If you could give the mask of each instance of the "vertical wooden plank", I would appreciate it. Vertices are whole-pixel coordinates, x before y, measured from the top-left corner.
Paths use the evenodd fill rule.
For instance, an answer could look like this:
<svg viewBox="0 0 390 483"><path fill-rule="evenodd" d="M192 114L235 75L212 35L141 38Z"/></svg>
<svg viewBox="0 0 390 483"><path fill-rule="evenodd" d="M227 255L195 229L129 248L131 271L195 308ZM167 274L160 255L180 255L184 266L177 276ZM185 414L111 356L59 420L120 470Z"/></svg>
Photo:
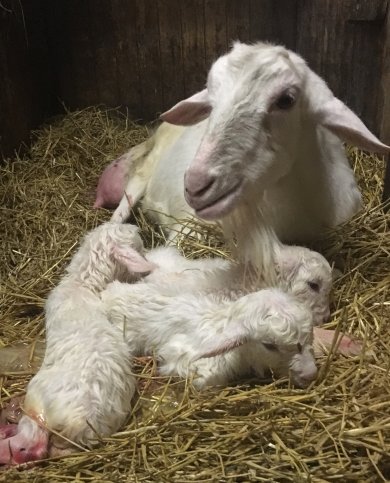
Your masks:
<svg viewBox="0 0 390 483"><path fill-rule="evenodd" d="M98 102L108 106L114 106L118 104L117 71L117 59L116 42L113 18L112 17L112 0L84 1L88 6L88 20L85 24L89 37L93 54L96 88L96 93ZM127 17L128 10L123 10L123 16Z"/></svg>
<svg viewBox="0 0 390 483"><path fill-rule="evenodd" d="M359 13L359 18L357 22L354 10L355 3L350 0L300 0L297 26L299 34L297 49L308 62L310 66L326 80L333 91L361 117L371 130L377 131L376 111L379 102L378 93L378 77L374 72L380 72L381 68L382 47L379 41L378 32L383 21L383 11L379 8L384 0L360 0L359 5L366 4L365 15L368 19L363 21L363 13ZM373 6L378 8L374 17L372 10Z"/></svg>
<svg viewBox="0 0 390 483"><path fill-rule="evenodd" d="M112 22L112 26L115 39L114 53L111 54L116 56L116 74L118 98L113 105L119 105L126 106L130 115L137 119L140 115L142 98L141 87L141 82L139 70L137 39L135 7L134 2L130 3L126 0L111 0Z"/></svg>
<svg viewBox="0 0 390 483"><path fill-rule="evenodd" d="M56 64L58 94L70 108L83 107L89 105L102 103L111 106L128 105L136 117L149 120L154 118L162 106L161 69L159 38L158 9L155 0L98 0L86 0L82 2L75 0L60 0L48 3L50 25L49 33L52 50L52 59Z"/></svg>
<svg viewBox="0 0 390 483"><path fill-rule="evenodd" d="M31 130L44 120L46 116L53 114L53 95L51 81L51 73L48 52L45 35L45 24L44 5L42 0L38 0L32 3L25 0L2 0L0 8L0 119L0 163L3 156L8 156L24 142L28 142Z"/></svg>
<svg viewBox="0 0 390 483"><path fill-rule="evenodd" d="M288 48L295 50L296 44L296 28L298 5L298 0L250 0L250 38L253 42L255 40L268 41L284 45Z"/></svg>
<svg viewBox="0 0 390 483"><path fill-rule="evenodd" d="M206 82L207 69L205 59L205 37L204 6L204 0L181 0L182 35L183 66L184 76L184 95L186 97L202 89Z"/></svg>
<svg viewBox="0 0 390 483"><path fill-rule="evenodd" d="M382 73L380 82L379 105L379 117L378 121L379 127L379 134L382 141L389 145L390 145L390 7L390 2L386 2L387 12L386 17L386 21L384 22L382 34L383 49L382 64ZM386 155L387 163L384 181L383 195L382 200L387 202L390 198L390 155Z"/></svg>
<svg viewBox="0 0 390 483"><path fill-rule="evenodd" d="M215 59L226 52L228 48L226 22L226 0L220 0L216 1L212 0L205 0L205 10L204 14L205 22L205 57L207 70Z"/></svg>
<svg viewBox="0 0 390 483"><path fill-rule="evenodd" d="M95 49L91 37L90 28L91 16L93 12L90 0L79 2L75 0L59 0L55 2L48 0L47 5L48 31L48 41L50 49L51 62L56 72L55 80L58 97L71 109L82 107L99 103L99 78L97 78Z"/></svg>
<svg viewBox="0 0 390 483"><path fill-rule="evenodd" d="M250 39L250 0L227 0L226 11L226 18L227 40L229 47L235 39L244 42L248 42Z"/></svg>
<svg viewBox="0 0 390 483"><path fill-rule="evenodd" d="M161 81L162 75L158 25L158 9L155 0L135 0L136 7L135 12L136 18L137 40L141 97L140 116L145 119L154 119L158 111L160 111L163 102Z"/></svg>
<svg viewBox="0 0 390 483"><path fill-rule="evenodd" d="M381 138L386 144L390 145L390 9L389 7L386 17L381 34L381 40L383 43L382 68L382 73L380 81L379 109L379 117L378 121L379 127L379 133ZM386 2L388 6L390 6L390 2Z"/></svg>
<svg viewBox="0 0 390 483"><path fill-rule="evenodd" d="M165 110L169 108L184 97L183 53L182 46L181 0L160 0L157 3L158 7L161 65L162 103L162 109Z"/></svg>

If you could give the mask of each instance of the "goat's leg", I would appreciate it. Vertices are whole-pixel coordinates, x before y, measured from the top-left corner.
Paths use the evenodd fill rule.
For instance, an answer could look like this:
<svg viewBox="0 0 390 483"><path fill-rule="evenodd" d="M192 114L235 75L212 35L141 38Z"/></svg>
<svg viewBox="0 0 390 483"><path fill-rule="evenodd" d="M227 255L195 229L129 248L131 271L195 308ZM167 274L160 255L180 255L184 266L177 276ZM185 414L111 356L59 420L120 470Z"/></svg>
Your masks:
<svg viewBox="0 0 390 483"><path fill-rule="evenodd" d="M332 347L335 335L335 331L316 327L314 329L314 338L313 345L316 356L321 356ZM341 338L339 344L337 341L337 353L347 356L354 356L360 354L362 350L362 344L358 341L353 338L343 334L340 334Z"/></svg>

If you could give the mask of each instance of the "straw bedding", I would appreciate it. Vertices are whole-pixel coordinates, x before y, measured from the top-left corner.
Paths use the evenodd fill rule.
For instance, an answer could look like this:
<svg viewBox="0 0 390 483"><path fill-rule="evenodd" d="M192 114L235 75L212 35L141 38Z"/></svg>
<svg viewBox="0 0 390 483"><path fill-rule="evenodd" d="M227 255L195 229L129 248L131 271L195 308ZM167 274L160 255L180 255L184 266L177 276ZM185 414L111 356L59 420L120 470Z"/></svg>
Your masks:
<svg viewBox="0 0 390 483"><path fill-rule="evenodd" d="M390 479L390 398L389 263L390 239L388 232L390 217L380 205L384 165L383 160L351 150L349 154L365 198L365 210L348 224L329 234L315 247L341 270L342 276L335 282L330 327L349 332L364 339L371 353L350 359L331 354L318 361L321 368L319 379L307 391L290 388L287 381L269 381L261 385L249 380L229 388L211 389L199 394L183 381L158 378L154 361L150 358L138 358L136 365L139 376L139 393L127 426L91 451L82 451L66 457L42 461L23 471L13 468L2 470L0 481L204 482L246 481L311 482L341 481L378 482ZM129 122L115 111L93 108L69 114L34 133L31 151L2 165L0 174L1 224L1 254L0 273L1 321L0 346L23 342L27 344L45 338L42 310L47 293L56 283L83 233L109 218L109 211L91 209L97 179L107 162L147 137L147 128ZM180 239L180 246L188 256L200 256L211 253L227 257L218 229L194 224L194 230L207 235ZM19 371L0 375L1 402L4 406L12 396L23 394L33 369L26 367ZM145 242L149 246L164 242L160 229L152 226L141 212L137 211L134 218L141 226Z"/></svg>

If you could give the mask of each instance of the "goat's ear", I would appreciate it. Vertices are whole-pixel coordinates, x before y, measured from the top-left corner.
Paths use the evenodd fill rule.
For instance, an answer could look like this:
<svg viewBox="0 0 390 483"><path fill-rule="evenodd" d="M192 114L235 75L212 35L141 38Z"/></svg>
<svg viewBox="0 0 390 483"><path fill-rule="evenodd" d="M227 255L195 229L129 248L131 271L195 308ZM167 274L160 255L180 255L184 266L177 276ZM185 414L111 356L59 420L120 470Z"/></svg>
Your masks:
<svg viewBox="0 0 390 483"><path fill-rule="evenodd" d="M208 91L205 89L188 98L178 103L169 110L160 115L160 119L169 123L176 125L180 125L184 126L196 124L208 117L211 111L211 106L209 102Z"/></svg>
<svg viewBox="0 0 390 483"><path fill-rule="evenodd" d="M220 334L216 335L214 339L202 345L199 349L198 354L194 358L194 360L213 357L224 354L244 344L248 341L247 332L238 320L237 323L225 330Z"/></svg>
<svg viewBox="0 0 390 483"><path fill-rule="evenodd" d="M284 281L288 282L294 278L297 274L298 270L302 263L302 258L299 253L299 248L292 246L284 246L282 250L280 250L276 257L276 263L278 270L279 275Z"/></svg>
<svg viewBox="0 0 390 483"><path fill-rule="evenodd" d="M335 97L327 101L317 110L316 115L319 122L342 140L347 143L368 151L386 154L390 151L390 147L384 144L372 134L356 114L349 109L345 104Z"/></svg>
<svg viewBox="0 0 390 483"><path fill-rule="evenodd" d="M112 249L111 254L114 259L128 269L130 273L149 273L158 267L153 263L145 259L140 253L133 249L129 247L122 247L115 245Z"/></svg>

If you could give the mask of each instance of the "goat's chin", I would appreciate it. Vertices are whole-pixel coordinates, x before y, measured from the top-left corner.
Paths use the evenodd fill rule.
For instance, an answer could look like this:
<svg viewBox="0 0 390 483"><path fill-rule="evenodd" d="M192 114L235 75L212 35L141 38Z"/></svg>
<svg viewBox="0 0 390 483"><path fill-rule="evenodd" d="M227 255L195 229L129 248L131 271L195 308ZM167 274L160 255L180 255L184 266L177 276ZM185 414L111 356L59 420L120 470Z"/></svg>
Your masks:
<svg viewBox="0 0 390 483"><path fill-rule="evenodd" d="M242 188L243 185L242 182L234 187L234 189L225 193L210 204L205 206L200 209L196 209L195 212L196 216L200 218L208 221L212 221L220 219L229 214L237 205L241 197L243 189Z"/></svg>

